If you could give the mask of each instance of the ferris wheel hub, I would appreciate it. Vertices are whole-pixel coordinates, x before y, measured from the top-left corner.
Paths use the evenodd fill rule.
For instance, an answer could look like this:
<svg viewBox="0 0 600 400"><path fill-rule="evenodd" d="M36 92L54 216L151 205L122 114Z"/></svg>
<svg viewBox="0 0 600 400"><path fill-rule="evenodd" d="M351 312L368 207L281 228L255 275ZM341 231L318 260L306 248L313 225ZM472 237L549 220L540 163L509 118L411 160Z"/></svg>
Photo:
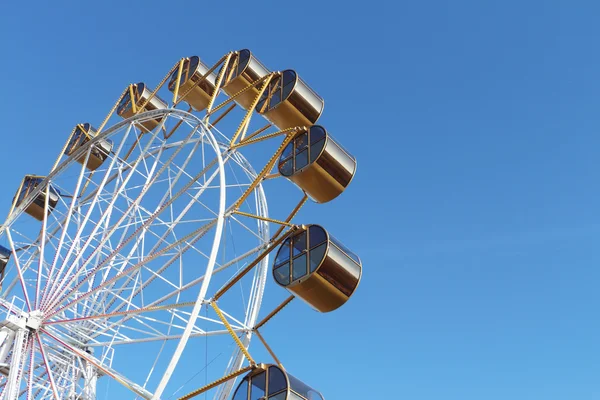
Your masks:
<svg viewBox="0 0 600 400"><path fill-rule="evenodd" d="M43 318L43 314L41 310L34 310L28 314L28 316L25 321L25 323L26 327L33 331L37 331L42 326Z"/></svg>
<svg viewBox="0 0 600 400"><path fill-rule="evenodd" d="M9 315L8 318L0 323L0 327L14 331L21 330L28 330L34 332L38 331L41 327L43 323L43 312L40 310L35 310L28 313L26 312L21 312L20 315Z"/></svg>

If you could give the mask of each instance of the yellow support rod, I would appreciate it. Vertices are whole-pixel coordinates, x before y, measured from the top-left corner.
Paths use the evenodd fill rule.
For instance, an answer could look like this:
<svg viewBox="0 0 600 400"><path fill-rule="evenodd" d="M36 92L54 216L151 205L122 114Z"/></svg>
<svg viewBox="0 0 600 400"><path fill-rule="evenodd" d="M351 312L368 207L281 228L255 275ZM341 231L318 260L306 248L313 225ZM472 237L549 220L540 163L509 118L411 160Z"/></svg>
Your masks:
<svg viewBox="0 0 600 400"><path fill-rule="evenodd" d="M179 90L183 68L185 58L182 58L179 63L178 73L173 96L173 102L172 100L173 108L175 104L178 97Z"/></svg>
<svg viewBox="0 0 600 400"><path fill-rule="evenodd" d="M252 88L253 88L257 87L255 86L261 83L269 77L269 75L265 75L265 76L258 79L251 83L247 86L234 94L220 104L214 107L211 111L211 113L213 113L217 111L223 107L227 104L235 100L235 98L239 96Z"/></svg>
<svg viewBox="0 0 600 400"><path fill-rule="evenodd" d="M177 122L177 123L169 133L164 135L164 139L167 139L171 137L177 129L181 126L184 121L182 118L181 120ZM192 107L189 107L187 111L188 113L192 111ZM164 126L163 127L164 129Z"/></svg>
<svg viewBox="0 0 600 400"><path fill-rule="evenodd" d="M264 221L278 224L286 226L292 226L292 224L290 223L278 220L260 216L240 211L235 210L234 213L240 215L260 220Z"/></svg>
<svg viewBox="0 0 600 400"><path fill-rule="evenodd" d="M275 83L271 89L267 97L269 99L270 99L277 88L277 83L281 78L282 74L279 72L276 73L272 73L277 76L276 77L277 81L273 82ZM259 112L262 113L264 112L268 102L266 101L265 101Z"/></svg>
<svg viewBox="0 0 600 400"><path fill-rule="evenodd" d="M264 338L261 333L257 330L256 329L255 333L258 337L273 359L284 372L286 370L285 369L282 364Z"/></svg>
<svg viewBox="0 0 600 400"><path fill-rule="evenodd" d="M282 142L280 146L271 158L267 163L263 169L256 177L252 184L248 187L244 193L237 201L233 206L232 209L235 210L239 209L240 206L247 198L252 192L262 181L264 176L268 174L274 166L277 159L285 147L286 147L296 134L296 129L287 134L287 136Z"/></svg>
<svg viewBox="0 0 600 400"><path fill-rule="evenodd" d="M50 172L52 172L55 170L64 154L67 149L69 143L72 136L73 136L74 132L68 137L68 138L64 145L63 145L62 149L54 163L52 168Z"/></svg>
<svg viewBox="0 0 600 400"><path fill-rule="evenodd" d="M185 98L192 90L206 79L217 67L223 63L223 62L227 57L227 55L224 55L221 59L208 70L205 74L201 76L199 80L193 83L193 85L184 92L180 98L176 101L175 106Z"/></svg>
<svg viewBox="0 0 600 400"><path fill-rule="evenodd" d="M274 249L290 235L298 229L295 225L289 229L287 233L282 236L278 239L272 242L272 244L266 249L253 261L241 271L226 285L216 293L213 297L213 301L217 301L220 297L232 287L240 280L261 261Z"/></svg>
<svg viewBox="0 0 600 400"><path fill-rule="evenodd" d="M267 175L262 179L264 180L269 180L281 177L282 176L281 174L277 172L278 173L271 173Z"/></svg>
<svg viewBox="0 0 600 400"><path fill-rule="evenodd" d="M134 96L133 84L130 84L129 87L129 91L130 99L132 106L132 110L134 114L137 114L137 107L136 100Z"/></svg>
<svg viewBox="0 0 600 400"><path fill-rule="evenodd" d="M253 328L253 331L258 332L258 328L259 329L263 326L279 312L292 301L295 297L296 296L291 295L285 300L277 307L262 320Z"/></svg>
<svg viewBox="0 0 600 400"><path fill-rule="evenodd" d="M238 52L238 57L234 60L228 73L227 76L224 76L225 81L223 82L228 82L231 78L237 68L238 68L239 64L239 54Z"/></svg>
<svg viewBox="0 0 600 400"><path fill-rule="evenodd" d="M299 211L304 205L308 199L308 197L305 193L303 197L300 201L288 216L285 221L286 222L291 222L292 219L296 216ZM277 231L272 238L272 241L280 235L284 228L284 226L282 225Z"/></svg>
<svg viewBox="0 0 600 400"><path fill-rule="evenodd" d="M217 117L215 121L210 124L214 127L219 121L220 121L230 112L236 107L236 106L235 102L234 104L231 104L231 106L227 108L224 112Z"/></svg>
<svg viewBox="0 0 600 400"><path fill-rule="evenodd" d="M232 147L244 128L249 122L256 106L261 97L268 86L271 80L274 76L279 73L270 73L263 83L263 84L257 95L251 105L248 109L243 119L232 138L230 143L230 147Z"/></svg>
<svg viewBox="0 0 600 400"><path fill-rule="evenodd" d="M63 156L64 154L67 150L68 145L70 142L78 127L79 128L80 128L83 133L90 141L94 137L89 134L89 130L87 133L83 124L77 124L70 135L65 143L51 170L51 172L55 170L60 160Z"/></svg>
<svg viewBox="0 0 600 400"><path fill-rule="evenodd" d="M131 85L125 89L122 93L121 95L115 103L110 111L100 126L96 133L97 135L102 131L112 115L115 111L117 109L118 105L123 97L127 92L131 86ZM130 100L133 101L133 98Z"/></svg>
<svg viewBox="0 0 600 400"><path fill-rule="evenodd" d="M8 215L9 216L11 215L15 208L18 200L20 196L25 180L25 176L22 180L18 190L16 193L17 193L14 198L10 209Z"/></svg>
<svg viewBox="0 0 600 400"><path fill-rule="evenodd" d="M219 308L214 300L211 303L211 305L225 326L228 331L235 341L237 345L252 366L257 365L253 359L246 348L241 341Z"/></svg>
<svg viewBox="0 0 600 400"><path fill-rule="evenodd" d="M132 146L125 155L123 159L125 162L138 144L140 140L144 133L142 132L140 132L137 136L136 140L135 141L132 145Z"/></svg>
<svg viewBox="0 0 600 400"><path fill-rule="evenodd" d="M155 97L157 93L162 87L174 71L178 64L176 64L176 65L172 67L156 88L154 90L151 94L146 100L139 108L141 109L139 110L144 110L144 109L149 102Z"/></svg>
<svg viewBox="0 0 600 400"><path fill-rule="evenodd" d="M283 130L268 134L249 140L248 139L239 141L239 144L232 146L232 148L237 148L253 144L273 138L294 131L298 132L302 130L306 131L306 127L296 127L292 128L288 128Z"/></svg>
<svg viewBox="0 0 600 400"><path fill-rule="evenodd" d="M266 130L273 125L270 123L268 123L268 124L259 129L251 134L247 137L240 141L242 143L247 141L258 135Z"/></svg>
<svg viewBox="0 0 600 400"><path fill-rule="evenodd" d="M178 400L187 400L197 396L205 392L226 382L254 369L254 366L248 366L223 377L205 386L187 394L179 398Z"/></svg>
<svg viewBox="0 0 600 400"><path fill-rule="evenodd" d="M215 89L213 94L210 99L207 108L206 115L207 123L215 100L218 95L221 88L221 84L223 79L224 73L228 66L233 53L229 52L226 57L220 72L219 73L215 85Z"/></svg>
<svg viewBox="0 0 600 400"><path fill-rule="evenodd" d="M79 195L79 198L81 198L85 193L90 183L95 171L91 171L88 175L87 179Z"/></svg>

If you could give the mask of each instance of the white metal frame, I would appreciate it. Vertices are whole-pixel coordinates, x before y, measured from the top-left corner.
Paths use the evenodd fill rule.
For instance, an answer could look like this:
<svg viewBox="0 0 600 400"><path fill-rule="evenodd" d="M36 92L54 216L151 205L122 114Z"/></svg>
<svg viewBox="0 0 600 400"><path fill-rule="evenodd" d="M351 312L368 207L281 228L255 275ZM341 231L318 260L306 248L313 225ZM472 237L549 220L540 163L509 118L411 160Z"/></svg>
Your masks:
<svg viewBox="0 0 600 400"><path fill-rule="evenodd" d="M165 109L143 113L118 123L101 133L55 168L23 202L14 208L0 229L0 236L8 240L12 253L13 273L6 276L0 302L0 309L11 322L0 328L0 357L1 372L5 361L8 376L0 381L0 400L19 398L64 398L71 396L92 400L96 395L96 382L99 376L110 376L139 397L158 400L167 386L190 338L203 336L228 334L219 320L200 315L201 308L207 305L208 290L213 275L224 271L265 248L269 240L269 224L263 220L256 220L254 229L244 225L233 216L233 208L227 206L227 185L225 165L237 165L246 175L246 182L251 182L257 173L239 152L229 150L228 143L219 142L205 123L196 116L177 109ZM177 344L155 389L146 389L152 370L144 382L134 381L110 366L119 345L131 345L176 339ZM242 335L244 344L248 347L261 304L267 273L268 256L256 267L243 320L223 310L235 331ZM239 222L260 241L258 245L231 259L217 263L226 220ZM20 230L36 223L23 212L37 196L45 191L47 211L50 185L63 185L75 197L68 202L61 198L62 204L41 223L39 232ZM162 275L168 267L181 260L184 253L191 249L207 259L203 273L178 286ZM118 134L123 135L114 152L106 161L106 172L96 173L97 179L84 168L92 148L98 141L113 138ZM184 146L201 146L204 169L194 176L185 168L197 153L191 152L176 174L159 181ZM162 125L146 135L146 148L137 141L139 156L133 161L122 156L139 123L162 117ZM157 140L163 126L168 120L183 120L191 132L183 139ZM162 197L156 210L144 208L141 200L158 183L170 188ZM252 211L258 216L269 218L264 188L260 184L254 191ZM170 284L173 290L147 303L132 301L146 293L144 288ZM212 217L201 221L183 220L189 209L202 206L212 211ZM229 371L239 369L245 358L240 351L235 351L228 364ZM218 192L214 211L201 201L203 194ZM176 227L196 222L201 227L185 232L184 236L175 236ZM208 232L215 230L206 254L197 244ZM172 206L179 198L189 198L176 219ZM203 331L197 324L198 319L222 328ZM205 163L204 144L212 149L215 158L209 163ZM64 174L75 169L81 156L84 161L76 174L67 179ZM169 313L170 319L161 321L152 316L162 312ZM153 270L147 266L159 258L165 264ZM183 296L199 286L193 299L181 300ZM159 216L169 208L172 215L169 221ZM226 398L230 388L221 389L219 398ZM142 271L151 275L142 283ZM24 378L27 384L25 390L20 383ZM171 157L164 161L161 157L168 153ZM180 179L188 182L178 187ZM46 257L55 254L51 261Z"/></svg>

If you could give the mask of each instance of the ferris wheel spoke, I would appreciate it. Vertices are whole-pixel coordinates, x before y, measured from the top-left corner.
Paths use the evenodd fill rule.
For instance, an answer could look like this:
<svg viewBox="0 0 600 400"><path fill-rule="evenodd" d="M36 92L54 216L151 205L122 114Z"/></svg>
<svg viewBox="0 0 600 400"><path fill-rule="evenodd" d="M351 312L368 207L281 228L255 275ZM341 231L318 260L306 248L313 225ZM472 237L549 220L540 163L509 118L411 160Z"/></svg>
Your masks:
<svg viewBox="0 0 600 400"><path fill-rule="evenodd" d="M39 247L32 244L37 243L39 239L39 234L38 236L38 240L32 240L22 233L16 230L11 226L10 228L14 233L19 235L22 239L27 239L27 241L18 246L17 245L18 242L15 242L15 252L18 254L23 254L22 258L29 253L26 253L33 248L29 257L22 266L22 273L25 274L36 260L39 255ZM15 285L21 282L20 281L17 275L3 291L7 293L12 291Z"/></svg>
<svg viewBox="0 0 600 400"><path fill-rule="evenodd" d="M51 371L50 365L49 365L47 356L42 341L38 332L35 332L35 338L37 342L43 362L48 376L50 381L51 390L55 400L59 400L59 398L55 382L53 373Z"/></svg>
<svg viewBox="0 0 600 400"><path fill-rule="evenodd" d="M87 225L95 206L99 199L98 193L101 193L106 184L111 171L116 163L116 157L111 159L108 167L108 171L102 180L96 192L96 196L92 196L92 201L77 233L74 239L74 242L78 242L84 230L82 227ZM122 149L125 143L125 141L131 131L131 126L129 126L120 145L119 146L116 155L118 155ZM69 261L71 255L75 249L72 245L64 259L65 264ZM77 262L73 262L72 265L65 274L65 278L71 273ZM52 301L53 296L46 300L46 302L42 304L42 308L46 307L48 302ZM59 289L63 281L63 278L57 284ZM53 294L56 295L56 290L52 290ZM100 221L97 226L101 223Z"/></svg>
<svg viewBox="0 0 600 400"><path fill-rule="evenodd" d="M182 190L163 204L131 235L126 239L122 241L109 258L106 258L94 268L92 270L92 274L101 267L124 246L135 237L136 233L148 227L158 216L164 210L185 192L194 183L191 181L186 184ZM160 169L154 176L154 179L162 174L167 167L179 152L182 148L178 148L165 164ZM149 178L146 182L145 186L141 193L136 200L136 202L129 207L128 211L133 208L134 204L138 204L147 190L152 180ZM76 278L72 277L63 290L59 293L59 297L63 295L67 288ZM64 297L67 297L80 286L81 281ZM117 226L123 221L125 214L124 215L115 225ZM203 170L197 175L202 176L207 171ZM76 262L85 249L85 247L75 261ZM111 231L110 236L116 229L116 228ZM128 180L131 175L130 174L126 180ZM116 196L112 202L116 201ZM84 264L88 262L90 257L87 260ZM86 277L90 275L91 274L87 274ZM188 137L191 137L191 133ZM55 302L51 304L57 304Z"/></svg>
<svg viewBox="0 0 600 400"><path fill-rule="evenodd" d="M78 298L70 302L64 306L48 315L48 317L52 317L63 310L76 304L93 294L99 290L104 288L110 284L126 276L140 268L147 263L154 260L169 251L193 237L201 237L218 222L214 219L212 222L201 227L177 241L155 253L151 254L143 260L122 271L122 272L93 289L83 294ZM65 300L86 281L85 277L68 293L64 297ZM173 260L173 261L180 255L176 255Z"/></svg>
<svg viewBox="0 0 600 400"><path fill-rule="evenodd" d="M162 297L148 305L147 307L155 306L160 304L176 295L178 295L182 292L189 289L194 286L199 284L205 279L206 275L203 275L195 279L178 289ZM213 271L213 275L214 275L227 269L241 261L265 249L267 246L264 244L256 247L238 257L223 265L217 268ZM117 325L125 323L131 317L126 317L120 320L115 323ZM119 309L126 305L124 304L116 309Z"/></svg>
<svg viewBox="0 0 600 400"><path fill-rule="evenodd" d="M64 243L65 236L67 233L71 219L72 218L77 196L79 195L79 191L85 174L85 169L82 164L81 171L79 175L73 195L69 206L67 215L66 220L62 228L59 240L58 245L53 261L51 265L49 274L42 291L42 303L45 296L44 296L48 283L52 280L53 274L55 268ZM86 157L86 164L89 157L89 151ZM56 229L58 230L60 227L59 225ZM53 234L50 236L54 236Z"/></svg>
<svg viewBox="0 0 600 400"><path fill-rule="evenodd" d="M159 276L163 272L182 256L180 255L184 253L190 248L193 248L194 243L203 237L208 231L208 229L199 234L189 242L185 241L186 247L180 250L180 253L175 255L170 259L160 268L156 272ZM152 303L153 306L159 304L175 295L179 295L182 291L188 289L194 285L190 285L183 289L177 289L166 297L163 298L163 300L158 302L156 301ZM155 279L152 277L147 280L133 293L133 297L138 295ZM122 302L114 308L115 311L119 311L129 303L126 302ZM109 308L112 307L116 299L115 297L108 305ZM213 220L213 224L217 221ZM127 282L123 285L124 286L127 284ZM122 290L124 290L123 286Z"/></svg>
<svg viewBox="0 0 600 400"><path fill-rule="evenodd" d="M205 187L198 190L186 207L182 211L165 233L160 238L155 246L148 253L153 254L158 248L168 235L172 233L174 226L176 226L188 212L193 204L193 201L203 194L206 186L208 186L217 175L217 171L215 171L205 183ZM173 258L157 271L155 276L153 276L134 294L136 295L140 293L143 288L154 280L156 276L158 276L177 259ZM178 240L174 243L182 244L186 244L185 248L180 250L180 254L182 254L192 246L194 242L200 239L206 232L205 230L201 235L197 236L192 243L189 243L185 240ZM173 248L177 246L170 245L166 248ZM213 219L210 224L214 224L217 221ZM128 285L128 281L126 281L123 285L124 286Z"/></svg>
<svg viewBox="0 0 600 400"><path fill-rule="evenodd" d="M144 240L145 233L145 229L140 236L135 242L133 247L125 258L125 260L129 260L133 259L133 255L137 248L140 242ZM110 262L108 267L104 273L102 277L100 282L104 282L107 278L110 272L114 267L114 259L110 261ZM96 294L91 301L100 307L105 301L97 302L99 294ZM120 243L124 240L127 230L123 230L119 242ZM96 265L100 264L100 253L96 259ZM126 263L123 263L121 268L117 271L121 272L124 267L125 269ZM97 308L89 311L90 313L99 310ZM135 216L132 214L130 221L131 222ZM110 249L114 252L113 248ZM93 287L93 280L92 285ZM106 294L105 297L106 300Z"/></svg>
<svg viewBox="0 0 600 400"><path fill-rule="evenodd" d="M251 261L246 259L266 249L270 242L267 222L243 218L232 213L239 197L246 196L236 208L266 218L268 213L261 183L253 191L257 174L237 149L229 150L229 141L217 143L214 135L194 115L175 110L147 112L142 118L132 117L102 132L85 150L74 153L47 177L63 196L34 233L35 221L19 219L15 227L25 232L19 236L12 229L13 249L22 245L18 259L13 251L7 282L21 284L32 308L40 308L44 313L44 322L39 332L40 345L46 354L36 351L23 376L30 389L21 395L36 398L84 398L95 391L95 377L105 375L117 381L137 396L155 400L161 398L188 340L198 347L201 338L225 336L213 343L227 341L229 325L247 348L252 334L249 330L261 301L267 266L262 261L248 277L235 282L234 290L221 300L223 321L213 315L207 298ZM160 120L164 127L171 116L181 120L183 129L169 139L160 137L160 127L142 134L140 121ZM111 143L110 153L88 175L90 151L106 141ZM149 350L143 356L146 361L134 376L122 370L132 360L127 355L144 348ZM17 316L24 307L18 290L14 302ZM228 368L245 359L241 353L229 360ZM0 308L10 310L12 303L0 301ZM131 130L141 132L137 141L127 140L135 135ZM22 272L18 278L17 261ZM49 385L51 373L54 385Z"/></svg>
<svg viewBox="0 0 600 400"><path fill-rule="evenodd" d="M102 364L101 362L91 355L83 352L80 350L70 345L63 340L44 330L41 331L46 335L79 357L95 366L98 370L103 372L105 375L109 376L126 388L137 395L149 400L152 396L152 394L138 385L128 379L121 374L118 373L111 368Z"/></svg>
<svg viewBox="0 0 600 400"><path fill-rule="evenodd" d="M194 302L185 302L183 303L177 303L159 306L151 306L143 308L136 309L124 311L120 311L103 314L88 315L69 319L64 319L45 322L47 326L52 325L66 324L81 321L85 321L97 319L106 319L118 316L133 315L143 313L148 313L158 311L175 309L193 306Z"/></svg>
<svg viewBox="0 0 600 400"><path fill-rule="evenodd" d="M87 345L90 347L118 346L162 341L175 340L179 340L185 335L181 334L178 334L176 335L167 335L159 337L154 337L131 339L117 341L103 342L92 342ZM229 331L225 329L221 330L218 330L206 332L198 332L189 334L189 338L209 337L218 336L225 336L230 335ZM244 334L247 330L239 328L233 328L233 332L239 335Z"/></svg>
<svg viewBox="0 0 600 400"><path fill-rule="evenodd" d="M27 308L30 313L32 310L30 300L25 281L23 277L23 272L20 265L17 254L16 255L14 243L9 228L4 232L6 232L12 251L15 262L15 265L21 285Z"/></svg>
<svg viewBox="0 0 600 400"><path fill-rule="evenodd" d="M92 231L91 236L94 236L100 228L103 220L107 217L109 210L112 212L112 208L119 197L118 194L124 190L125 186L129 181L140 163L140 158L138 158L134 164L133 168L129 172L127 176L122 182L120 186L115 186L115 191L112 199L108 206L107 211L102 216L99 223L96 224ZM67 282L61 281L61 285L63 289L59 289L57 296L61 296L67 289L77 276L72 275L73 270L84 253L90 244L91 238L85 242L85 243L82 249L72 262L72 265L64 276L70 279ZM127 215L142 198L144 194L144 189L142 192L133 204L129 206L126 212L125 211L108 235L110 237L117 229L126 217ZM88 257L80 269L83 269L89 260L93 257L99 247L100 247L109 239L105 238L104 240L101 240L100 245L96 247ZM151 179L149 175L146 180L146 189ZM88 215L92 212L93 207L89 208ZM151 142L146 145L146 149L150 146ZM50 299L50 307L54 304ZM154 135L155 137L158 133L157 131ZM69 260L68 255L65 260Z"/></svg>
<svg viewBox="0 0 600 400"><path fill-rule="evenodd" d="M27 389L26 387L27 393L27 399L31 399L33 384L34 363L35 349L35 344L33 338L30 337L30 349L29 361L28 380Z"/></svg>
<svg viewBox="0 0 600 400"><path fill-rule="evenodd" d="M258 239L262 241L265 241L265 239L259 235L258 234L239 219L232 213L230 213L227 218L234 221Z"/></svg>

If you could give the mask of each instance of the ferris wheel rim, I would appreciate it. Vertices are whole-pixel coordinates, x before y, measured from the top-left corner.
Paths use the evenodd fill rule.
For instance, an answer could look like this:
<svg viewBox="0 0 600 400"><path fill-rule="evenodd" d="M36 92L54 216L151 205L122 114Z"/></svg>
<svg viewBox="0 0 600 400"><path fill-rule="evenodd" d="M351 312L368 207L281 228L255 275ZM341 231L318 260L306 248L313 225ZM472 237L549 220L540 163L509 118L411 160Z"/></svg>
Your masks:
<svg viewBox="0 0 600 400"><path fill-rule="evenodd" d="M149 111L141 112L133 116L123 120L103 130L82 147L71 154L62 162L58 165L46 175L38 187L28 194L28 195L21 204L13 208L2 224L0 224L0 236L4 233L5 229L11 226L14 221L22 214L30 201L24 201L33 199L43 191L46 184L50 181L69 165L86 153L88 148L91 147L125 126L130 125L136 122L140 122L162 116L166 117L171 115L175 115L181 118L189 119L202 126L205 131L209 132L218 145L221 145L212 134L211 127L202 119L191 113L175 108L165 108Z"/></svg>
<svg viewBox="0 0 600 400"><path fill-rule="evenodd" d="M109 127L91 140L84 149L80 149L71 155L48 174L41 185L27 196L27 200L30 200L43 191L43 186L50 182L72 163L85 153L86 149L120 129L128 125L151 118L173 116L188 120L202 126L209 139L211 145L215 151L218 162L220 179L219 178L220 191L219 214L217 220L219 234L214 236L211 254L210 269L213 270L220 239L216 236L222 236L225 213L226 196L225 189L224 159L221 152L227 148L223 143L219 142L214 135L211 128L201 119L190 113L176 109L162 109L138 114ZM0 228L0 235L10 228L23 214L28 202L24 201L9 214L8 221ZM206 290L202 294L202 286L194 306L201 306L205 300ZM261 184L258 189L262 194L261 198L262 208L267 213L266 200ZM262 298L262 293L264 289L265 279L262 279L258 297ZM184 343L172 359L179 358L184 349ZM255 319L260 305L254 309L255 311L251 319ZM165 375L175 369L176 361L172 368L167 368ZM157 390L152 398L159 398L161 390ZM188 320L187 328L191 328L195 321ZM190 329L184 334L186 342L190 335ZM211 279L204 279L206 289ZM236 152L237 156L243 157L242 153ZM268 268L263 268L265 277ZM209 278L211 272L204 275ZM268 224L266 224L267 230L268 237ZM197 311L191 314L197 315ZM167 378L162 380L168 382ZM184 342L180 339L179 343Z"/></svg>

